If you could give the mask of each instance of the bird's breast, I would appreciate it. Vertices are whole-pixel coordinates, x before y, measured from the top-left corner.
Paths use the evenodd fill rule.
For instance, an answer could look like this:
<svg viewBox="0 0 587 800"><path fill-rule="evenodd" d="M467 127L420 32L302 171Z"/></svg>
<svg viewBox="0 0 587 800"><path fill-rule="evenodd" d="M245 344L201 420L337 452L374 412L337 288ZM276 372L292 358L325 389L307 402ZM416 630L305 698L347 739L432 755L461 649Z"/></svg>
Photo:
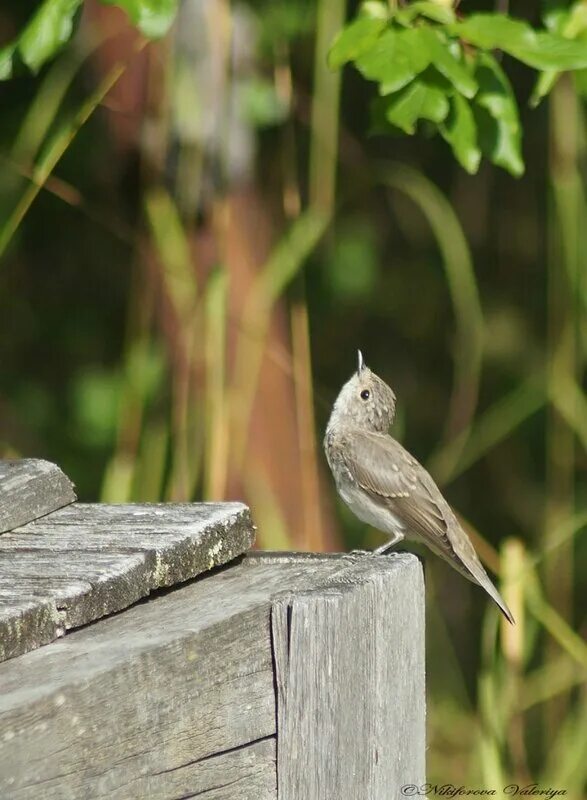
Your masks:
<svg viewBox="0 0 587 800"><path fill-rule="evenodd" d="M405 527L400 518L393 514L383 500L376 499L355 483L347 479L343 478L337 481L337 487L340 495L348 507L359 519L383 532L393 535L399 532L404 533Z"/></svg>

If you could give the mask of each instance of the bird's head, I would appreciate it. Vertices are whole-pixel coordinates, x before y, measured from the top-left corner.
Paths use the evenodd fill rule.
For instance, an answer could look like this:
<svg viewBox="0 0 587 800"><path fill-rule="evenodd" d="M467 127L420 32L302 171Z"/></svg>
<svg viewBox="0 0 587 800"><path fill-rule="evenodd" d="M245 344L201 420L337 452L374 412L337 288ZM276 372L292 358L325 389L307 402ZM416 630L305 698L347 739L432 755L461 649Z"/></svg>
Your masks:
<svg viewBox="0 0 587 800"><path fill-rule="evenodd" d="M358 351L358 369L342 388L335 402L328 428L344 423L363 430L386 433L395 416L396 398L394 393L389 386L365 365L361 351Z"/></svg>

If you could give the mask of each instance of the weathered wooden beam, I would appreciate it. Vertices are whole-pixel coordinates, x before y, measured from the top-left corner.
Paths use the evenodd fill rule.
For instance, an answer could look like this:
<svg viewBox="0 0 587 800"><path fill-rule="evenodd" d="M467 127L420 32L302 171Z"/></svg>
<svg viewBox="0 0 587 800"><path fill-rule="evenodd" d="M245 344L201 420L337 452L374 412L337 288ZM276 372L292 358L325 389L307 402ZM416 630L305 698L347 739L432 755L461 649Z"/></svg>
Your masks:
<svg viewBox="0 0 587 800"><path fill-rule="evenodd" d="M184 581L242 554L253 545L254 530L248 509L240 503L101 505L75 503L0 536L0 661L19 655L59 637L69 628L77 627L127 607L157 589Z"/></svg>
<svg viewBox="0 0 587 800"><path fill-rule="evenodd" d="M73 502L76 498L73 485L67 477L56 465L44 460L36 459L19 459L17 460L0 460L0 533L16 528Z"/></svg>
<svg viewBox="0 0 587 800"><path fill-rule="evenodd" d="M321 589L285 594L275 602L272 620L276 665L279 740L278 755L279 800L306 798L325 800L385 799L402 797L401 787L408 784L423 785L425 778L424 592L422 571L415 557L399 556L382 561L386 568L373 568L373 558L361 556L350 571Z"/></svg>
<svg viewBox="0 0 587 800"><path fill-rule="evenodd" d="M209 800L276 800L279 780L279 798L388 800L398 796L401 783L423 783L424 743L424 682L421 567L415 556L399 555L360 558L252 556L81 630L69 632L63 639L0 665L0 797L5 800L78 800L82 798L118 800L175 800L197 796Z"/></svg>

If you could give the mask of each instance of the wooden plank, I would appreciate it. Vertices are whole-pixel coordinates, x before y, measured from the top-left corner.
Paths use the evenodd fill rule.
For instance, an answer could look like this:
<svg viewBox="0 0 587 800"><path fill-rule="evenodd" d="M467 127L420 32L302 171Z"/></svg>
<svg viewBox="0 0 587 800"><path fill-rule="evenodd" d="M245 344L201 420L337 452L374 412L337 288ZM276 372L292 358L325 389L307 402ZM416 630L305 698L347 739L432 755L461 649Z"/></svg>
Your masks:
<svg viewBox="0 0 587 800"><path fill-rule="evenodd" d="M75 501L74 485L56 465L44 460L36 459L19 459L17 460L0 460L0 533L16 528Z"/></svg>
<svg viewBox="0 0 587 800"><path fill-rule="evenodd" d="M384 561L388 569L373 569L372 560L361 557L352 573L320 590L287 594L275 603L272 621L277 674L278 719L279 743L278 754L279 800L296 800L301 797L325 800L356 800L359 796L379 800L402 796L401 786L425 783L424 595L422 569L415 557L399 556Z"/></svg>
<svg viewBox="0 0 587 800"><path fill-rule="evenodd" d="M89 798L158 798L174 796L156 784L155 776L202 762L214 756L275 735L275 694L269 620L271 598L285 586L306 588L326 576L318 561L315 566L258 564L253 567L238 566L203 578L177 590L78 631L53 644L0 665L0 798ZM348 565L329 560L326 577ZM216 775L217 785L222 786L223 771Z"/></svg>
<svg viewBox="0 0 587 800"><path fill-rule="evenodd" d="M66 631L127 607L157 589L188 580L243 553L254 543L254 530L248 509L241 503L108 505L74 503L47 516L0 536L0 590L4 601L0 616L0 660L16 656L56 638ZM27 614L23 613L23 601L27 603ZM37 618L43 615L43 625Z"/></svg>
<svg viewBox="0 0 587 800"><path fill-rule="evenodd" d="M8 594L0 591L0 654L7 658L18 655L42 644L47 644L55 638L56 621L54 604L50 600L40 599L30 593L19 588L18 597L13 591Z"/></svg>
<svg viewBox="0 0 587 800"><path fill-rule="evenodd" d="M365 558L252 555L241 562L70 634L48 646L0 664L0 795L3 800L131 800L177 800L197 796L209 800L276 800L276 733L280 776L280 799L294 796L306 800L395 797L391 784L380 790L389 775L410 775L408 782L423 782L423 666L418 630L422 601L421 567L415 556L399 555ZM354 795L342 786L337 771L352 784ZM379 763L373 765L374 747L378 748ZM299 792L293 795L292 780L298 781ZM307 678L314 668L316 687ZM317 788L319 793L306 793L306 787ZM303 761L310 774L303 777Z"/></svg>
<svg viewBox="0 0 587 800"><path fill-rule="evenodd" d="M276 800L276 738L272 736L266 739L175 768L148 777L142 789L141 798L165 798L171 800L201 797L205 800Z"/></svg>

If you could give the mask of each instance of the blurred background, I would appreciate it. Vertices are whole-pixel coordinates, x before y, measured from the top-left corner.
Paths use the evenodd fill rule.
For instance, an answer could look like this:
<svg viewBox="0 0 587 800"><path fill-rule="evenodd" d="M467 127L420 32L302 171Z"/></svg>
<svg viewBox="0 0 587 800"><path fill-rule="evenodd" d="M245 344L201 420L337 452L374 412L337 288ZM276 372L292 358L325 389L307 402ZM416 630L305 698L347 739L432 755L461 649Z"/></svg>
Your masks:
<svg viewBox="0 0 587 800"><path fill-rule="evenodd" d="M582 798L587 777L587 494L586 490L587 402L583 389L587 348L585 106L565 77L537 110L526 108L535 73L504 59L522 109L526 173L519 181L486 162L473 178L460 169L443 140L369 136L369 102L376 91L354 71L329 72L325 57L333 37L354 8L338 0L184 0L170 35L147 45L120 10L87 0L73 41L37 77L21 76L0 85L0 457L39 456L58 462L77 485L80 500L102 502L243 499L252 507L260 548L334 550L377 546L383 538L357 521L337 499L320 442L335 394L356 367L356 347L399 396L394 435L429 468L470 533L518 621L507 628L482 592L427 552L429 777L432 782L500 787L537 781ZM37 4L23 0L0 8L0 46L20 30ZM519 0L510 11L539 25L540 4ZM466 10L492 8L493 3L469 2Z"/></svg>

